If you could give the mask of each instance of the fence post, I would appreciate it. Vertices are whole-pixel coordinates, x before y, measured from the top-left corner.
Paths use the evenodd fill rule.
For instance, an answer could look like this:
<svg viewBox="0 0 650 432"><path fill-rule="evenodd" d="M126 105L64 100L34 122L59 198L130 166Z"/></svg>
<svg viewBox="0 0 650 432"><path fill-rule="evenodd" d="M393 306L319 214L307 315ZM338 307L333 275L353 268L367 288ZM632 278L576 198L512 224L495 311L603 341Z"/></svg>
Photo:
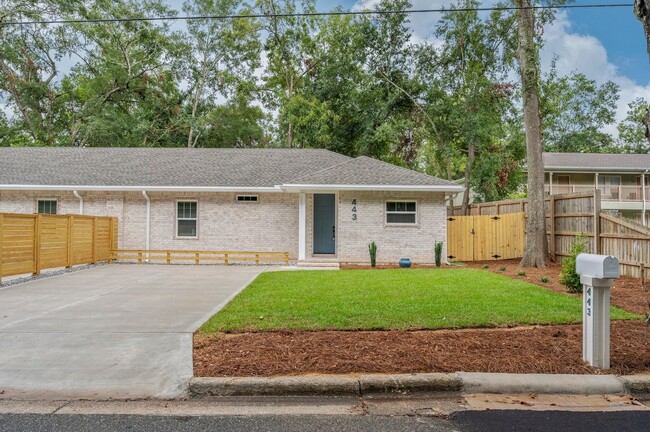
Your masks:
<svg viewBox="0 0 650 432"><path fill-rule="evenodd" d="M3 226L4 220L3 222L4 215L0 213L0 284L2 281L2 277L3 273L2 272L3 252Z"/></svg>
<svg viewBox="0 0 650 432"><path fill-rule="evenodd" d="M601 249L600 242L600 222L601 200L601 193L600 189L595 189L593 193L594 207L594 254L600 254Z"/></svg>
<svg viewBox="0 0 650 432"><path fill-rule="evenodd" d="M41 271L40 254L40 247L41 225L41 217L43 217L39 214L34 217L34 275L39 276Z"/></svg>
<svg viewBox="0 0 650 432"><path fill-rule="evenodd" d="M70 215L68 218L67 241L67 264L66 268L71 268L73 263L73 237L74 215Z"/></svg>
<svg viewBox="0 0 650 432"><path fill-rule="evenodd" d="M555 228L556 224L555 209L555 195L550 195L549 204L550 233L550 240L549 244L550 248L550 253L553 261L556 262L556 241Z"/></svg>
<svg viewBox="0 0 650 432"><path fill-rule="evenodd" d="M645 287L645 264L642 262L639 263L640 275L640 281L642 289L646 288Z"/></svg>
<svg viewBox="0 0 650 432"><path fill-rule="evenodd" d="M113 258L112 260L113 254L113 233L114 229L113 222L113 218L109 218L109 229L108 254L109 258L107 263L112 264L113 262Z"/></svg>
<svg viewBox="0 0 650 432"><path fill-rule="evenodd" d="M97 217L93 217L92 220L92 264L96 264L96 260L97 236Z"/></svg>

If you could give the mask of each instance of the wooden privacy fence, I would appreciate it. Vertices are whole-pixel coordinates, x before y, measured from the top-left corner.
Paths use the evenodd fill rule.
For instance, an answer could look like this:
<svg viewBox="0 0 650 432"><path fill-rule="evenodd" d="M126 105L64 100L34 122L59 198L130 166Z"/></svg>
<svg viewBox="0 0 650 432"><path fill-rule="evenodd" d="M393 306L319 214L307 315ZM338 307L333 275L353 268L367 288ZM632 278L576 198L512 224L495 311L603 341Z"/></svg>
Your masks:
<svg viewBox="0 0 650 432"><path fill-rule="evenodd" d="M525 213L520 212L502 215L464 216L449 216L447 226L448 240L447 245L448 257L450 261L476 261L517 258L522 256L525 243Z"/></svg>
<svg viewBox="0 0 650 432"><path fill-rule="evenodd" d="M193 262L195 265L199 265L201 261L211 261L221 262L225 265L234 262L254 262L257 266L261 263L266 263L281 262L288 266L289 260L289 252L266 252L244 251L209 251L187 250L112 250L110 260L129 261L136 261L139 265L146 261L150 262L153 261L164 262L169 265L172 261L179 262L189 263Z"/></svg>
<svg viewBox="0 0 650 432"><path fill-rule="evenodd" d="M554 258L567 256L577 235L585 236L589 252L615 256L621 264L621 275L645 278L645 274L650 266L650 229L629 221L601 212L600 190L595 189L585 192L546 196L545 203L549 254ZM470 215L501 215L513 213L526 212L528 208L528 199L519 199L477 204L470 207ZM460 206L449 210L449 215L460 214ZM522 232L525 234L525 225Z"/></svg>
<svg viewBox="0 0 650 432"><path fill-rule="evenodd" d="M78 215L13 214L0 212L0 277L31 273L37 275L44 269L94 263L110 260L110 251L117 247L117 218Z"/></svg>

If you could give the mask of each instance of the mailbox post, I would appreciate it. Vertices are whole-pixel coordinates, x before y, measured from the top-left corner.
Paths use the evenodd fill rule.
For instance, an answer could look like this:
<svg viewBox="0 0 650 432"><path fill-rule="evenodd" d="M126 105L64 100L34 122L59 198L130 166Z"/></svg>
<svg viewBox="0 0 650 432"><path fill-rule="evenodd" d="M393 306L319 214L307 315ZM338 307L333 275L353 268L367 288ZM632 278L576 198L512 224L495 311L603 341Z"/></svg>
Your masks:
<svg viewBox="0 0 650 432"><path fill-rule="evenodd" d="M580 280L583 285L583 360L587 362L592 366L602 369L609 369L610 365L610 290L613 280L620 276L618 259L610 256L589 254L584 254L577 255L576 264L576 271L580 276Z"/></svg>

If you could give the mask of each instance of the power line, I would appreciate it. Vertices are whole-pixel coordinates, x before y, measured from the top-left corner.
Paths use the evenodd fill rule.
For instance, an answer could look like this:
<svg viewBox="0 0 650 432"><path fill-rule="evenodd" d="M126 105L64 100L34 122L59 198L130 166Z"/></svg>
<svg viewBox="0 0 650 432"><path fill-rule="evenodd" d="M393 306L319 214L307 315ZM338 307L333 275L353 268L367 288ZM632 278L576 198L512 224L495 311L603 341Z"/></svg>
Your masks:
<svg viewBox="0 0 650 432"><path fill-rule="evenodd" d="M310 17L361 15L383 15L406 14L461 12L505 11L555 9L587 9L633 7L633 3L613 3L611 4L556 5L521 7L510 6L496 7L454 8L395 10L373 10L351 11L311 12L268 14L217 15L193 16L144 17L126 18L86 19L17 21L0 22L0 26L29 25L75 24L96 23L131 22L156 21L176 21L240 19L275 18Z"/></svg>

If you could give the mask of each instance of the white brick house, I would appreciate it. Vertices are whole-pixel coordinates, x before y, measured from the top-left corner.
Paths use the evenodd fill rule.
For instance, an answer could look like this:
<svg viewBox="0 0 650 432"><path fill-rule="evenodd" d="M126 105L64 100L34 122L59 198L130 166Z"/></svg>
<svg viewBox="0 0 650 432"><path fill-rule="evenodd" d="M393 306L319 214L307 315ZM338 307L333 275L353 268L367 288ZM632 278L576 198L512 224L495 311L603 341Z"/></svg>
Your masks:
<svg viewBox="0 0 650 432"><path fill-rule="evenodd" d="M462 192L462 187L447 181L365 157L352 158L323 150L293 149L170 149L136 148L0 148L0 212L26 213L47 212L116 216L119 220L119 249L136 249L276 251L289 252L291 260L313 261L323 259L341 262L369 262L367 244L374 240L378 246L378 263L395 263L402 257L408 257L417 263L431 263L434 259L434 245L436 241L446 242L446 224L445 193Z"/></svg>

